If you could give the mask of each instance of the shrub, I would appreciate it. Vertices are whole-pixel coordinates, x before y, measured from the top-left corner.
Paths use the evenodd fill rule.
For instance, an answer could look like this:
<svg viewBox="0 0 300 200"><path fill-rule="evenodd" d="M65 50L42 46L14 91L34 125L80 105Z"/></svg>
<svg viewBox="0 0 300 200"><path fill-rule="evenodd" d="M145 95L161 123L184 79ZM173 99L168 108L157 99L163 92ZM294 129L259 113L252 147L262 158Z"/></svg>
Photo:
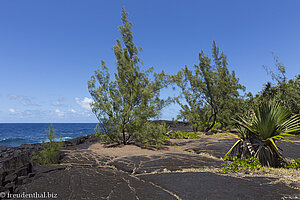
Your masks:
<svg viewBox="0 0 300 200"><path fill-rule="evenodd" d="M142 134L134 134L136 135L136 139L139 143L140 142L149 147L150 146L157 148L159 148L162 146L160 145L169 144L169 143L167 140L166 135L168 135L168 128L167 128L165 123L159 124L149 122L144 125L144 129L142 132Z"/></svg>
<svg viewBox="0 0 300 200"><path fill-rule="evenodd" d="M247 158L254 157L258 159L262 165L270 167L282 167L286 161L280 151L275 142L283 139L289 142L293 142L286 137L296 136L290 133L300 131L300 115L294 115L286 108L282 106L278 103L270 102L263 102L256 108L251 112L249 116L240 117L240 119L236 120L236 126L240 135L240 139L232 146L225 156L237 156L240 158Z"/></svg>
<svg viewBox="0 0 300 200"><path fill-rule="evenodd" d="M300 158L295 158L294 160L287 162L284 164L284 168L289 168L287 169L292 168L300 168Z"/></svg>
<svg viewBox="0 0 300 200"><path fill-rule="evenodd" d="M52 164L56 163L58 158L59 151L62 145L61 137L59 142L55 142L56 138L52 124L51 124L48 132L46 129L47 136L49 140L49 141L47 144L43 139L42 144L43 142L43 148L38 154L36 153L33 154L33 160L38 163L43 165Z"/></svg>
<svg viewBox="0 0 300 200"><path fill-rule="evenodd" d="M109 136L105 134L97 134L98 138L99 136L99 141L105 143L109 143L114 142L110 139L112 138L109 138Z"/></svg>
<svg viewBox="0 0 300 200"><path fill-rule="evenodd" d="M165 136L165 139L169 140L170 139L199 139L201 138L197 135L193 133L185 132L181 132L177 131L175 132L169 133L168 136Z"/></svg>
<svg viewBox="0 0 300 200"><path fill-rule="evenodd" d="M206 123L202 122L199 122L195 123L191 125L191 129L196 132L199 130L204 130L206 125ZM221 127L221 123L220 122L216 122L212 127L211 129L213 130L218 129ZM209 126L211 126L213 122L211 122L210 121Z"/></svg>
<svg viewBox="0 0 300 200"><path fill-rule="evenodd" d="M260 169L262 166L260 162L256 158L252 157L244 160L239 158L235 156L233 157L225 157L225 159L223 159L228 161L226 162L221 164L223 172L226 173L229 171L237 172L241 170L247 170Z"/></svg>
<svg viewBox="0 0 300 200"><path fill-rule="evenodd" d="M104 134L103 131L103 127L100 127L102 126L98 123L96 126L96 128L94 130L96 134L96 136L100 137L99 138L100 143L101 142L108 143L112 143L116 141L117 141L117 135L113 133L109 132L111 133Z"/></svg>

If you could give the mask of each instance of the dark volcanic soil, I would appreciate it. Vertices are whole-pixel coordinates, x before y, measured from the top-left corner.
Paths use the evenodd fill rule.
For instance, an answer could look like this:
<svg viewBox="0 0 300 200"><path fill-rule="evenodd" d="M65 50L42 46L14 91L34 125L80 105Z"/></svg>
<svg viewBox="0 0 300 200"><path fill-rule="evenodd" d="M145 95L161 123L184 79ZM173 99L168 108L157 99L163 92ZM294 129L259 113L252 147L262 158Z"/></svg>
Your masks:
<svg viewBox="0 0 300 200"><path fill-rule="evenodd" d="M173 141L178 146L171 146L161 150L147 150L133 145L114 147L106 147L101 143L83 144L63 148L63 156L59 165L43 166L34 167L35 175L32 179L32 182L23 186L19 192L32 193L36 192L40 193L47 192L57 194L57 199L96 199L137 199L141 200L146 199L225 199L295 199L300 198L299 188L293 187L286 183L279 181L279 177L259 176L244 176L244 177L219 173L220 165L223 161L220 159L234 143L236 139L230 137L220 138L207 138L196 140L179 140ZM284 149L289 149L292 151L286 151L288 156L293 157L299 157L300 148L298 143L290 145L285 144Z"/></svg>

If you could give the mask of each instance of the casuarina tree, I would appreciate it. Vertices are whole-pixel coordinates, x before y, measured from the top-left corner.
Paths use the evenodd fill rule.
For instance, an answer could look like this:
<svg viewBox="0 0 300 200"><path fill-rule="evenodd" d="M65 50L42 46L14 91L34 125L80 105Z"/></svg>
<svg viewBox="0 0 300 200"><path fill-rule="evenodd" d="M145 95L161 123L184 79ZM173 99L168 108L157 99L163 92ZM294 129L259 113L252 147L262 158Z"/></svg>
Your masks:
<svg viewBox="0 0 300 200"><path fill-rule="evenodd" d="M160 73L153 73L153 67L146 70L141 70L142 62L138 55L141 50L133 43L132 23L128 21L128 16L123 7L121 16L122 24L119 28L122 37L122 41L118 40L113 48L116 59L116 72L112 78L108 68L103 60L101 68L97 70L88 83L88 88L93 100L91 107L99 121L97 131L108 136L110 140L126 144L130 139L135 138L142 133L143 126L151 119L158 117L162 108L167 104L167 100L160 99L160 90L167 85L167 76L163 71Z"/></svg>
<svg viewBox="0 0 300 200"><path fill-rule="evenodd" d="M182 91L182 96L185 100L186 104L182 102L179 97L176 99L181 108L179 117L187 120L193 124L192 128L196 131L198 129L204 129L208 131L214 126L217 121L221 123L225 127L229 125L232 117L242 110L238 107L241 105L242 99L238 91L246 88L239 83L234 71L230 73L227 67L227 59L224 54L219 52L219 49L213 41L212 55L213 59L211 60L202 50L199 54L199 64L194 66L194 70L190 69L186 66L175 75L173 77L173 81Z"/></svg>

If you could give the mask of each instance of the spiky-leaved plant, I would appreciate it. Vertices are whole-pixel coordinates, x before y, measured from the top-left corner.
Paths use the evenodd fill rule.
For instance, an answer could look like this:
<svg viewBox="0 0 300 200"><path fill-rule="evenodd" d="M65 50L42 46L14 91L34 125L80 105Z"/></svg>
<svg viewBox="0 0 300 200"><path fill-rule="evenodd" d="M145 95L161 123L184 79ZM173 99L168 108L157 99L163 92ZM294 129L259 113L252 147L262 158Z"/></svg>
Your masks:
<svg viewBox="0 0 300 200"><path fill-rule="evenodd" d="M239 120L235 120L238 131L240 135L240 139L233 145L226 155L232 156L236 156L240 158L246 158L255 157L260 161L262 165L274 167L282 166L285 162L285 159L281 153L277 145L276 146L276 141L281 140L285 140L289 142L293 142L286 137L295 135L290 133L296 132L300 130L300 119L299 115L293 115L287 108L283 107L278 103L268 102L264 102L255 109L249 117L240 117Z"/></svg>

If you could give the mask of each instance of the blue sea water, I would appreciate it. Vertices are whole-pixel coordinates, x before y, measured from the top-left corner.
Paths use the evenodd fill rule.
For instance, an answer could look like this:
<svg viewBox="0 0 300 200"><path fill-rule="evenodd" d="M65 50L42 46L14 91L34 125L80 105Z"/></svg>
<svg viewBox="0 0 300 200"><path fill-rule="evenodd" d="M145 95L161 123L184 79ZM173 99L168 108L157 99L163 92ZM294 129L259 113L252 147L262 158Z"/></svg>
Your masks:
<svg viewBox="0 0 300 200"><path fill-rule="evenodd" d="M47 135L45 130L49 130L50 123L0 123L0 146L18 146L22 144L40 143L44 139L47 143ZM62 140L67 140L75 138L81 136L85 136L94 133L94 128L96 127L96 123L53 123L52 125L54 129L56 137L59 139L60 135L62 138Z"/></svg>

